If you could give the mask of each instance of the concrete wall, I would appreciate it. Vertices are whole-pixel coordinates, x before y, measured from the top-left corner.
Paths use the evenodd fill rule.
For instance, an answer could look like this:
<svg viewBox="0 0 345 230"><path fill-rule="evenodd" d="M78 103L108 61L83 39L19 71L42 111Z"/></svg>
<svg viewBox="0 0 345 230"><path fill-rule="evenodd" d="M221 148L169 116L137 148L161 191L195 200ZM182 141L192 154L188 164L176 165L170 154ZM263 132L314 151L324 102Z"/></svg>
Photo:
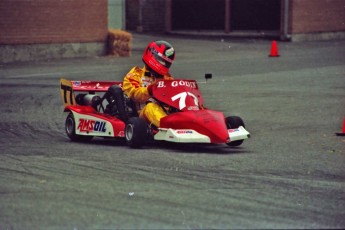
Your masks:
<svg viewBox="0 0 345 230"><path fill-rule="evenodd" d="M125 30L125 25L124 20L125 22L124 7L125 1L123 0L108 0L108 28L115 29L120 29Z"/></svg>
<svg viewBox="0 0 345 230"><path fill-rule="evenodd" d="M67 58L84 57L101 56L106 54L106 46L104 42L90 42L88 43L60 43L38 44L27 44L5 45L0 45L0 63L22 62L25 61L36 61L56 59Z"/></svg>
<svg viewBox="0 0 345 230"><path fill-rule="evenodd" d="M57 57L87 56L104 53L108 28L107 8L108 0L87 1L83 0L1 0L0 3L0 62L6 62L26 60L36 60L45 59L45 55L52 58Z"/></svg>

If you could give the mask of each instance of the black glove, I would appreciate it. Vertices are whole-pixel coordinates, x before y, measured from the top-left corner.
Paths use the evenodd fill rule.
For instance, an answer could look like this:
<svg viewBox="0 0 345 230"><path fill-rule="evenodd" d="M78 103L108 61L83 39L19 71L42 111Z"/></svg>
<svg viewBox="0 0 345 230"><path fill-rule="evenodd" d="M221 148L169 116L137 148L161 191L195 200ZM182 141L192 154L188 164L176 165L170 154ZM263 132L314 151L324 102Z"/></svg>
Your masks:
<svg viewBox="0 0 345 230"><path fill-rule="evenodd" d="M153 82L152 84L148 85L147 88L149 95L152 96L152 88L154 84Z"/></svg>

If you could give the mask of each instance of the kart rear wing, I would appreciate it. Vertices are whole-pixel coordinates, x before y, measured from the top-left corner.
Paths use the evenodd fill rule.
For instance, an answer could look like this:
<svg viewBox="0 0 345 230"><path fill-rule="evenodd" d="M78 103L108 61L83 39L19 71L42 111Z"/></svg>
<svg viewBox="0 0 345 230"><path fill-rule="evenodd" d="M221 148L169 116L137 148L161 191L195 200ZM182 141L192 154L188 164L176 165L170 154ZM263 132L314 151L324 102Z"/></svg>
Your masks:
<svg viewBox="0 0 345 230"><path fill-rule="evenodd" d="M86 80L79 81L73 80L61 79L60 82L60 93L62 101L64 105L64 107L71 105L76 105L76 97L75 92L85 92L91 94L95 94L95 92L106 92L110 86L114 85L118 85L122 88L122 82L114 81L84 81Z"/></svg>

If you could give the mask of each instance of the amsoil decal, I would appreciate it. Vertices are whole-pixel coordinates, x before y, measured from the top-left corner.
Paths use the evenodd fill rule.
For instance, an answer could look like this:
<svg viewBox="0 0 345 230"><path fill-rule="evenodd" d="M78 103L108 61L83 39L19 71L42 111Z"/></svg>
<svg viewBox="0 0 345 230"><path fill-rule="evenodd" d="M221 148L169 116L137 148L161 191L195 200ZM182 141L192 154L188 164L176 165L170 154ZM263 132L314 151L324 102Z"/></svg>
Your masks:
<svg viewBox="0 0 345 230"><path fill-rule="evenodd" d="M80 86L81 84L81 82L79 81L74 81L73 84L75 86Z"/></svg>
<svg viewBox="0 0 345 230"><path fill-rule="evenodd" d="M229 129L228 132L231 133L240 131L238 128L236 129Z"/></svg>
<svg viewBox="0 0 345 230"><path fill-rule="evenodd" d="M80 132L106 132L106 122L102 121L91 120L80 118L79 120L79 124L77 128Z"/></svg>
<svg viewBox="0 0 345 230"><path fill-rule="evenodd" d="M179 134L191 134L194 132L190 130L177 130L176 133Z"/></svg>

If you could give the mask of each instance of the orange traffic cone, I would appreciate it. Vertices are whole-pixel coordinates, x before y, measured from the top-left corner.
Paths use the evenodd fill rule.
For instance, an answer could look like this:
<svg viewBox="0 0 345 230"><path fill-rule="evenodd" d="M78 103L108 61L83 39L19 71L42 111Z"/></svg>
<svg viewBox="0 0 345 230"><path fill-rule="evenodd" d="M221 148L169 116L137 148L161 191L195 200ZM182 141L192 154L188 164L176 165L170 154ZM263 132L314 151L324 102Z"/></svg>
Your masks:
<svg viewBox="0 0 345 230"><path fill-rule="evenodd" d="M340 133L336 133L337 136L345 136L345 116L344 118L342 132Z"/></svg>
<svg viewBox="0 0 345 230"><path fill-rule="evenodd" d="M278 48L277 43L274 39L274 41L272 41L271 49L269 57L278 57L280 56L278 52Z"/></svg>

